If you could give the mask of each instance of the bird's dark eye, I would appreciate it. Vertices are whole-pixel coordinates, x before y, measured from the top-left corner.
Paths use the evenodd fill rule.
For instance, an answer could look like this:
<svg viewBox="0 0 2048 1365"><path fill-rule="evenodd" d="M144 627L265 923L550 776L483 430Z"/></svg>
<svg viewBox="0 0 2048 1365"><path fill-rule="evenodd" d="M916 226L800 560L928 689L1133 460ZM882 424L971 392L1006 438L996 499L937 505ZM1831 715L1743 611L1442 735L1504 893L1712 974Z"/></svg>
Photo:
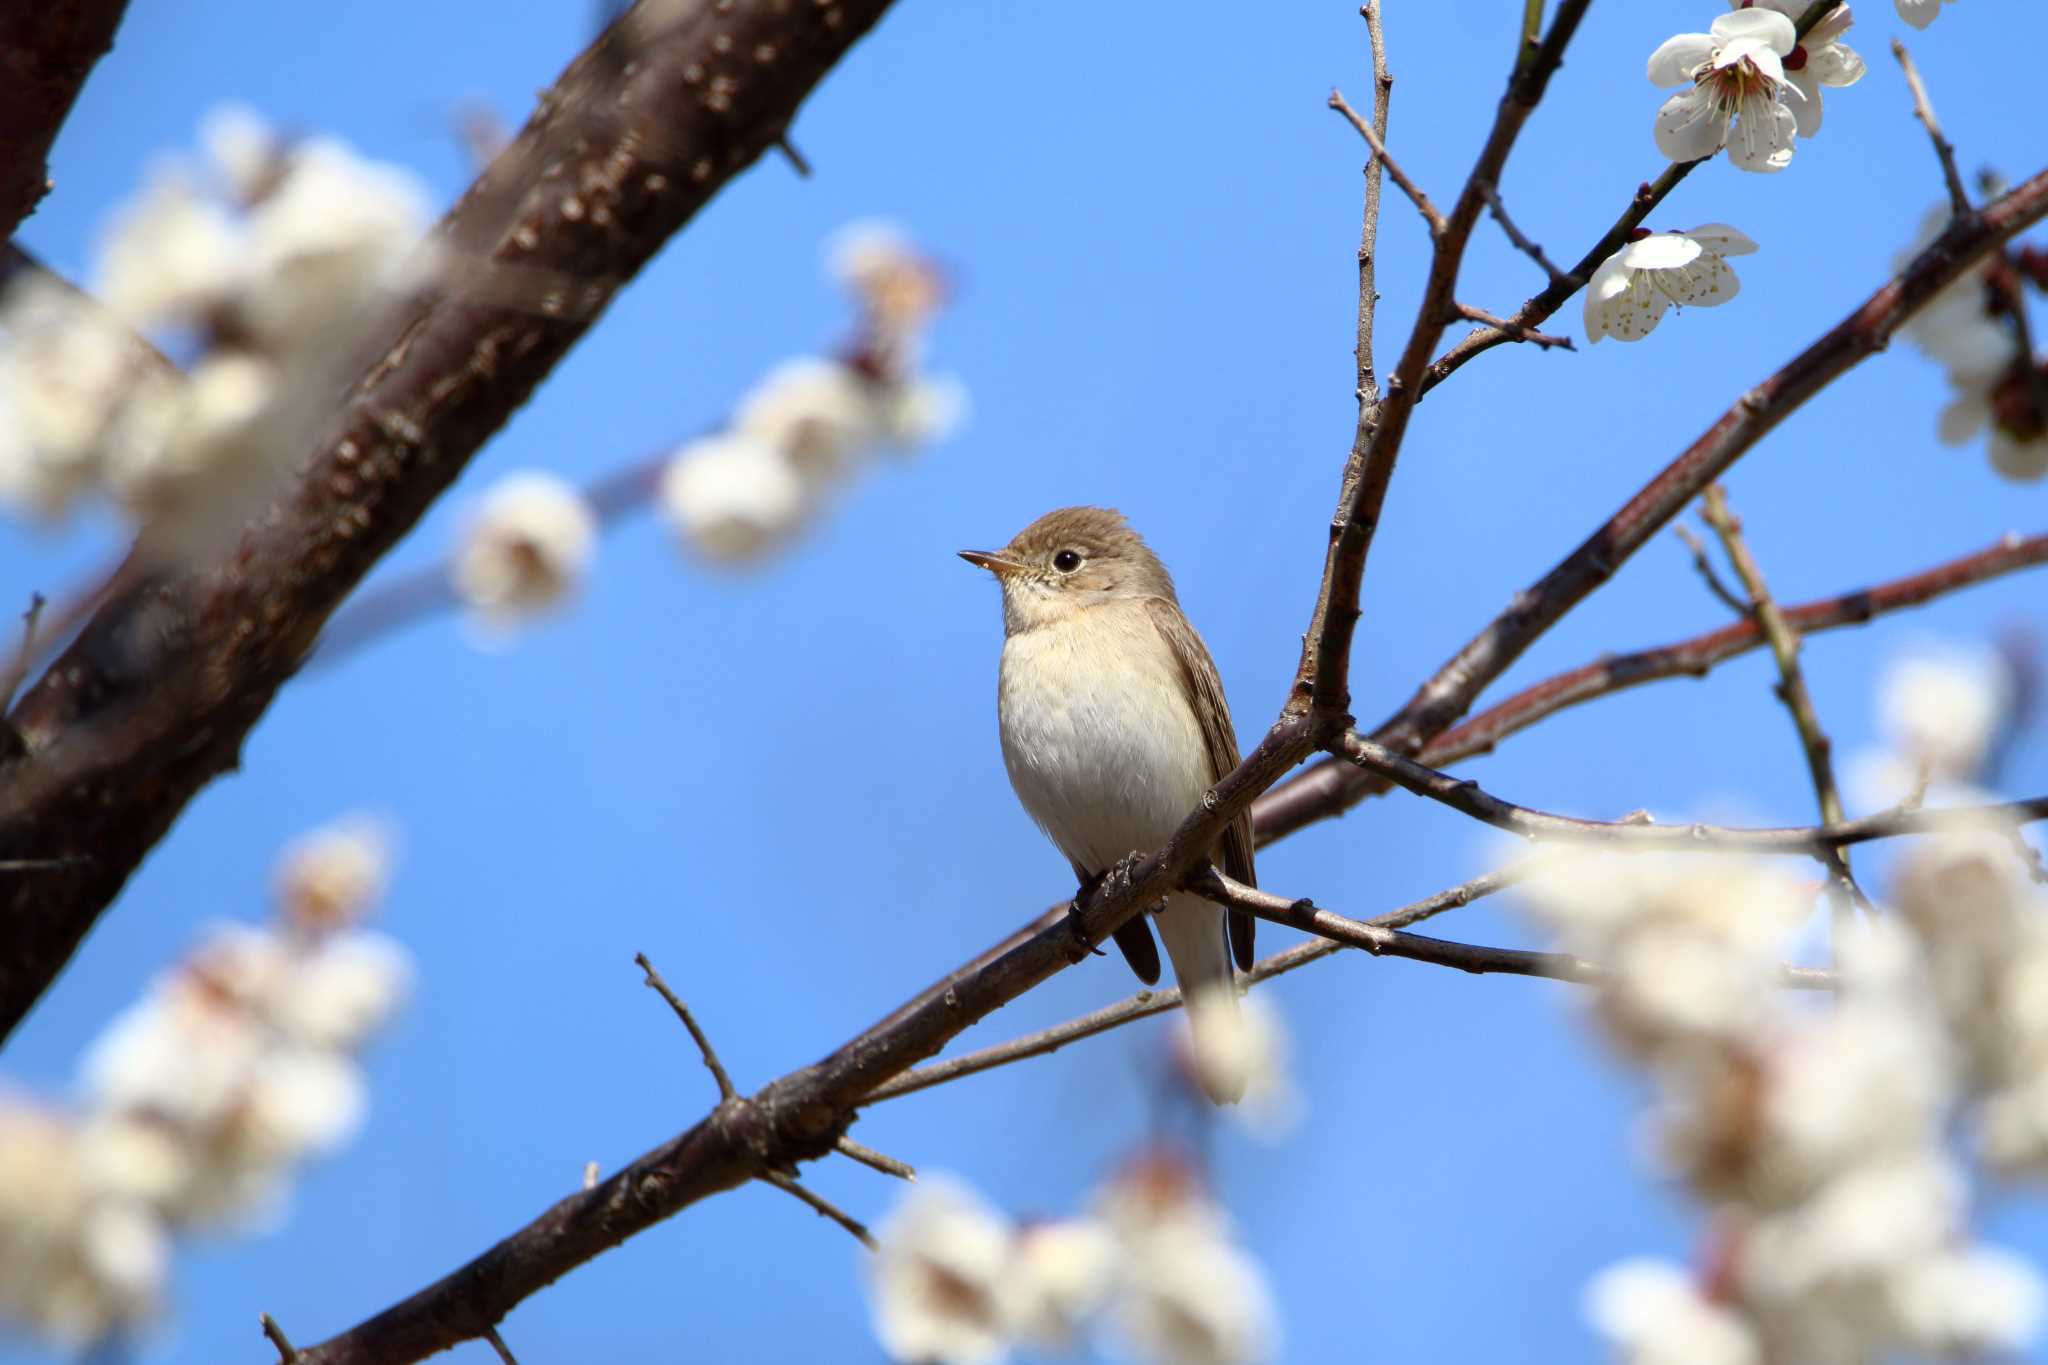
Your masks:
<svg viewBox="0 0 2048 1365"><path fill-rule="evenodd" d="M1078 569L1082 562L1082 557L1077 551L1070 549L1065 549L1057 552L1052 561L1053 567L1061 573L1071 573Z"/></svg>

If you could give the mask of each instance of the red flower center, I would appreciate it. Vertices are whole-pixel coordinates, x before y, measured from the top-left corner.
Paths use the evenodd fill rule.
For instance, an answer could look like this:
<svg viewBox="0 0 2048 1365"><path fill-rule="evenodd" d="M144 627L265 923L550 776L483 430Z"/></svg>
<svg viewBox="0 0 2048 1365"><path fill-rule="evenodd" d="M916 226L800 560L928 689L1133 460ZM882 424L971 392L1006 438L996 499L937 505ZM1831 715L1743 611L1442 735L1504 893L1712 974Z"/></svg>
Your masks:
<svg viewBox="0 0 2048 1365"><path fill-rule="evenodd" d="M1808 65L1808 54L1806 48L1802 45L1795 45L1791 52L1783 58L1782 65L1787 71L1797 71L1802 70Z"/></svg>

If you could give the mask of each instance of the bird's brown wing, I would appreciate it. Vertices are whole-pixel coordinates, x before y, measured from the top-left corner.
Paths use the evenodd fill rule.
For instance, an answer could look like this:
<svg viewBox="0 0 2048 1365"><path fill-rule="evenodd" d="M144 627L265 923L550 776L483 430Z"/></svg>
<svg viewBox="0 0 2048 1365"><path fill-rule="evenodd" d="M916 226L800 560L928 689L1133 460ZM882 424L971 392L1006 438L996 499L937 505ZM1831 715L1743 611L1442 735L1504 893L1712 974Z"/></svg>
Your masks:
<svg viewBox="0 0 2048 1365"><path fill-rule="evenodd" d="M1148 598L1146 604L1151 619L1177 661L1189 702L1196 712L1208 753L1210 782L1215 784L1239 765L1240 754L1217 668L1202 641L1174 603L1162 598ZM1220 841L1223 871L1234 880L1256 887L1250 812L1244 812L1226 828ZM1234 959L1240 969L1249 971L1254 961L1254 918L1244 911L1232 910L1228 913L1228 933Z"/></svg>
<svg viewBox="0 0 2048 1365"><path fill-rule="evenodd" d="M1148 914L1141 913L1128 920L1114 932L1113 939L1130 967L1144 985L1157 985L1161 975L1161 962L1157 945L1148 926ZM1086 890L1095 879L1077 863L1071 863L1079 885Z"/></svg>

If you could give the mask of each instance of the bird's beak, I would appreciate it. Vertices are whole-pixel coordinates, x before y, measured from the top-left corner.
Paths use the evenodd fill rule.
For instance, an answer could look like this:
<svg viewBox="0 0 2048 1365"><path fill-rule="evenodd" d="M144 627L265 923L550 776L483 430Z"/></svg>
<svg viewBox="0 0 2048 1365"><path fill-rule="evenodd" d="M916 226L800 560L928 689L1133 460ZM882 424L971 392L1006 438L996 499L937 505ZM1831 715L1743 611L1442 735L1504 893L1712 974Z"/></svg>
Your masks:
<svg viewBox="0 0 2048 1365"><path fill-rule="evenodd" d="M989 570L1000 578L1023 571L1026 566L1016 561L1005 558L1000 553L969 550L958 551L959 557L971 564Z"/></svg>

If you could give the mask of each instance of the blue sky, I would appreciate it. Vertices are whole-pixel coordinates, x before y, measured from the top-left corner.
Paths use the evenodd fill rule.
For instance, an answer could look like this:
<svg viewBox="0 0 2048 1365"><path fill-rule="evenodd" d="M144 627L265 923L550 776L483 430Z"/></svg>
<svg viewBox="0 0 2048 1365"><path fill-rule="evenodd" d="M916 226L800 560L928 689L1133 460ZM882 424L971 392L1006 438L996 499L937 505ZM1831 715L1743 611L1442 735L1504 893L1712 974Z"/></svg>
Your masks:
<svg viewBox="0 0 2048 1365"><path fill-rule="evenodd" d="M421 625L290 685L248 743L243 771L206 791L132 883L6 1053L9 1080L61 1090L95 1031L211 918L259 916L271 856L292 834L351 809L387 814L403 841L384 926L418 956L418 996L372 1057L373 1112L362 1139L305 1180L290 1223L264 1239L188 1247L177 1262L177 1312L147 1361L264 1359L255 1316L268 1310L303 1344L329 1336L455 1267L574 1187L587 1160L611 1170L700 1117L714 1097L694 1055L631 963L644 950L696 1009L743 1088L805 1064L1072 888L1004 782L992 711L1000 625L994 588L954 558L1068 502L1120 506L1162 553L1220 666L1243 733L1256 734L1285 698L1352 422L1350 358L1361 147L1322 101L1333 83L1364 99L1365 37L1354 5L994 5L905 0L807 104L793 130L815 176L764 160L662 253L385 567L436 560L464 503L502 472L537 466L585 479L707 426L771 363L836 341L845 306L819 269L820 242L852 218L895 218L951 265L961 286L933 352L974 394L971 425L917 461L884 464L788 556L738 576L686 564L645 517L608 538L581 606L500 653L478 652L454 620ZM1307 1122L1278 1146L1218 1132L1216 1182L1278 1288L1292 1360L1585 1358L1577 1295L1590 1271L1637 1251L1685 1256L1698 1224L1637 1162L1639 1089L1601 1050L1565 988L1344 955L1283 981L1271 995L1295 1030ZM2026 176L2042 152L2025 105L2048 15L2021 0L1973 0L1914 37L1883 3L1858 7L1867 80L1828 95L1827 125L1777 177L1702 167L1651 225L1729 221L1760 241L1734 303L1670 318L1643 344L1489 353L1421 405L1371 558L1353 676L1358 716L1376 719L1753 384L1877 286L1941 186L1885 41L1907 33L1965 165ZM221 99L413 167L447 202L468 182L452 114L477 102L516 122L594 29L594 6L138 4L55 151L55 191L22 236L57 267L82 270L103 215ZM1904 345L1867 363L1775 432L1726 482L1779 595L1795 601L1894 576L2048 522L2048 488L1997 481L1981 453L1934 442L1941 375ZM851 1241L781 1193L753 1186L692 1209L531 1299L503 1327L522 1359L874 1360ZM1590 816L1736 810L1765 823L1807 821L1812 798L1764 656L1667 684L1569 714L1462 768L1513 800ZM873 1111L856 1136L922 1167L958 1171L1012 1210L1066 1211L1150 1130L1156 1023ZM1658 170L1643 59L1670 32L1707 26L1719 0L1594 7L1503 185L1521 226L1571 261ZM1475 154L1512 51L1518 3L1392 4L1386 23L1397 82L1390 146L1445 201ZM1486 843L1457 815L1386 799L1264 853L1262 883L1364 917L1474 874ZM1975 640L2043 614L2037 574L1808 647L1815 703L1844 752L1872 739L1872 678L1901 641L1930 633ZM1666 536L1531 652L1508 682L1712 627L1726 618ZM111 526L0 530L0 579L18 594L68 584L117 545ZM962 1040L992 1042L1125 995L1132 983L1113 957L1064 974ZM1426 247L1415 215L1390 191L1381 241L1381 352L1390 364L1416 303ZM1459 296L1504 313L1541 284L1529 263L1483 229ZM833 1162L805 1177L858 1216L879 1216L899 1191L867 1169ZM2048 1256L2041 1204L2016 1197L1993 1208L1994 1237ZM1478 906L1435 927L1479 942L1533 942L1506 907ZM2014 794L2048 791L2048 744L2036 730L2007 769Z"/></svg>

